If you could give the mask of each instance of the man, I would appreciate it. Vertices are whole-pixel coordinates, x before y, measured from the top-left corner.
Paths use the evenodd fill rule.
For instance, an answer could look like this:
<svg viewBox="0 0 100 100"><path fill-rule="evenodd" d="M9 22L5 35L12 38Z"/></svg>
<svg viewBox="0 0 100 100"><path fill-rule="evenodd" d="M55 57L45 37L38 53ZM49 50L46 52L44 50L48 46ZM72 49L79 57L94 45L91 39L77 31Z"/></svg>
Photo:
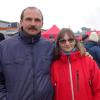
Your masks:
<svg viewBox="0 0 100 100"><path fill-rule="evenodd" d="M41 39L41 29L43 25L43 17L42 12L37 8L33 7L29 7L25 9L24 9L21 15L20 24L20 28L18 33L14 36L13 37L2 42L1 41L0 48L0 100L52 100L53 90L50 79L50 76L49 71L52 58L53 48L54 48L52 44L46 40L45 41L42 37Z"/></svg>

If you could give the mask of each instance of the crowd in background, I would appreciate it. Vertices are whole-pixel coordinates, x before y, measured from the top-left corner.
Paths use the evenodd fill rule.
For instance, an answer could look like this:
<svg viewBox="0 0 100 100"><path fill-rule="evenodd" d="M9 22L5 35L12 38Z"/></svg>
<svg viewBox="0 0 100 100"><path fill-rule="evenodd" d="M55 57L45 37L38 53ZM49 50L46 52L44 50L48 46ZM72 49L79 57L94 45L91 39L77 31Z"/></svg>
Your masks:
<svg viewBox="0 0 100 100"><path fill-rule="evenodd" d="M100 69L100 36L95 32L90 32L92 33L88 36L87 34L84 38L83 36L83 42L85 49L86 47L87 52L89 52L92 56L94 60L95 60L99 67Z"/></svg>

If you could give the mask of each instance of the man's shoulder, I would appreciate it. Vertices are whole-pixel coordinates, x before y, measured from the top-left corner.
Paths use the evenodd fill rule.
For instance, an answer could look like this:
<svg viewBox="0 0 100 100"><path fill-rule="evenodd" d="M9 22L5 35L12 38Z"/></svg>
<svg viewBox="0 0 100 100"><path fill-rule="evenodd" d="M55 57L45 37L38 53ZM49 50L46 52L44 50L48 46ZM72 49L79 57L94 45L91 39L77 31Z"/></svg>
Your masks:
<svg viewBox="0 0 100 100"><path fill-rule="evenodd" d="M49 50L49 51L54 49L54 44L52 43L48 40L44 38L40 38L40 40L35 46L41 49L45 50Z"/></svg>
<svg viewBox="0 0 100 100"><path fill-rule="evenodd" d="M45 42L49 42L49 43L51 42L47 39L43 37L42 38L41 36L40 41Z"/></svg>
<svg viewBox="0 0 100 100"><path fill-rule="evenodd" d="M48 45L52 45L54 44L47 39L42 37L40 39L40 43L46 44Z"/></svg>

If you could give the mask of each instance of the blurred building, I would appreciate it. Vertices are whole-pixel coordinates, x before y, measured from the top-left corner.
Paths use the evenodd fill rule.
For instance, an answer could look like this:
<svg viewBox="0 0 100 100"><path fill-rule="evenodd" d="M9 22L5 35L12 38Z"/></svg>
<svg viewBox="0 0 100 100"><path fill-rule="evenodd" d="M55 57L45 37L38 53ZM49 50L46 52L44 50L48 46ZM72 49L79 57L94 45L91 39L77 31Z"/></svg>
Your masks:
<svg viewBox="0 0 100 100"><path fill-rule="evenodd" d="M8 38L13 35L15 35L13 34L17 32L19 27L19 23L17 22L9 22L1 20L0 21L0 33L3 33L7 39Z"/></svg>

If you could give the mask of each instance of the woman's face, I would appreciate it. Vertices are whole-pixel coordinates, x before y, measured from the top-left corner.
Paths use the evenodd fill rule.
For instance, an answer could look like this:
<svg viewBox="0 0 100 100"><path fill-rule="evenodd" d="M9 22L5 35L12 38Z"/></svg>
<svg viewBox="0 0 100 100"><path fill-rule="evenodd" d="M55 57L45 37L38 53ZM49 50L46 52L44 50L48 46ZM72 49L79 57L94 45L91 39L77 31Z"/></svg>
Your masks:
<svg viewBox="0 0 100 100"><path fill-rule="evenodd" d="M66 34L65 33L64 37L59 40L59 45L61 49L61 50L66 52L67 50L69 52L70 51L74 48L76 43L74 39L70 37Z"/></svg>

